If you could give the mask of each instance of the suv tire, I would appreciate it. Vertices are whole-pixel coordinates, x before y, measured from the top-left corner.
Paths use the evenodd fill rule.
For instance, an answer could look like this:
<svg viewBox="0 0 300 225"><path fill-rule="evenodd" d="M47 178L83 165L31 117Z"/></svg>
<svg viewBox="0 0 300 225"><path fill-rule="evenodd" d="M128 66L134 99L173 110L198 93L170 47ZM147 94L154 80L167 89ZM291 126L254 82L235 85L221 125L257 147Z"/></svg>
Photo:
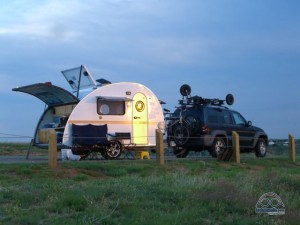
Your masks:
<svg viewBox="0 0 300 225"><path fill-rule="evenodd" d="M211 147L211 153L212 157L217 158L218 158L220 154L221 154L227 149L226 144L223 138L217 137L214 141Z"/></svg>
<svg viewBox="0 0 300 225"><path fill-rule="evenodd" d="M265 157L267 150L267 148L265 140L263 138L259 138L255 149L255 153L257 157Z"/></svg>

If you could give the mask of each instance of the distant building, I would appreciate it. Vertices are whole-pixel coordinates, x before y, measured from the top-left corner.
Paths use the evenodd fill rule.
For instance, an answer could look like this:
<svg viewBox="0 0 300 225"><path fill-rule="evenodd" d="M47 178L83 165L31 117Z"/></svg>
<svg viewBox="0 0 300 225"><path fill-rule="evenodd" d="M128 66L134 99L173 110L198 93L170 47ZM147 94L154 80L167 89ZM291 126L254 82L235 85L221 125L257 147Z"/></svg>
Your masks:
<svg viewBox="0 0 300 225"><path fill-rule="evenodd" d="M289 144L288 140L287 142L286 140L283 144L283 146L288 146Z"/></svg>
<svg viewBox="0 0 300 225"><path fill-rule="evenodd" d="M272 146L276 144L275 143L273 140L270 140L268 144L270 145L268 146Z"/></svg>

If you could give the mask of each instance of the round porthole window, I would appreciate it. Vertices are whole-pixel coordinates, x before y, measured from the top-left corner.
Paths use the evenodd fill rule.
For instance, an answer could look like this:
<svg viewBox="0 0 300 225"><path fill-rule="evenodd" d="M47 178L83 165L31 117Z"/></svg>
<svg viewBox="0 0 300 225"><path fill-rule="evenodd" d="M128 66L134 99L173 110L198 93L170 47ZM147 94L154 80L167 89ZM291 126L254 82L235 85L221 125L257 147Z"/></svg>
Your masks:
<svg viewBox="0 0 300 225"><path fill-rule="evenodd" d="M144 102L142 101L137 101L135 105L135 107L138 112L142 112L144 110L145 106Z"/></svg>
<svg viewBox="0 0 300 225"><path fill-rule="evenodd" d="M109 110L110 110L108 105L106 104L102 104L100 107L100 113L104 115L105 115L109 114Z"/></svg>

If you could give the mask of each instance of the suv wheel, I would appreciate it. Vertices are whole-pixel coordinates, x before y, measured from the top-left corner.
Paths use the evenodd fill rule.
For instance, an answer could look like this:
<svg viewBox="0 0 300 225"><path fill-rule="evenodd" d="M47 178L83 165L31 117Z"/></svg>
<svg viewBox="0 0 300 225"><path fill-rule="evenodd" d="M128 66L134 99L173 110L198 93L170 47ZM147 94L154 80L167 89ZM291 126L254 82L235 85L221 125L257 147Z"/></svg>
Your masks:
<svg viewBox="0 0 300 225"><path fill-rule="evenodd" d="M255 149L255 153L257 157L264 157L266 155L267 149L266 143L264 139L263 138L259 138Z"/></svg>
<svg viewBox="0 0 300 225"><path fill-rule="evenodd" d="M174 151L174 155L178 158L186 158L189 153L190 152L186 149L182 148L174 148L173 153Z"/></svg>
<svg viewBox="0 0 300 225"><path fill-rule="evenodd" d="M216 137L212 145L211 150L212 157L217 158L222 153L226 150L226 146L225 142L222 138L218 137Z"/></svg>

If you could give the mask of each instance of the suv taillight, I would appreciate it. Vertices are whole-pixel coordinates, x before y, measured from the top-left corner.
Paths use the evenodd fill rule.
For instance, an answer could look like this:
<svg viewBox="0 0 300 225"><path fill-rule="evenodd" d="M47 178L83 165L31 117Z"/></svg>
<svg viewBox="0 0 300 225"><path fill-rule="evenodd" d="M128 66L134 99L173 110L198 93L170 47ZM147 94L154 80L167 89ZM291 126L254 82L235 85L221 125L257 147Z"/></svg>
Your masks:
<svg viewBox="0 0 300 225"><path fill-rule="evenodd" d="M203 125L202 128L202 133L204 134L208 134L210 130L208 126L207 125Z"/></svg>

